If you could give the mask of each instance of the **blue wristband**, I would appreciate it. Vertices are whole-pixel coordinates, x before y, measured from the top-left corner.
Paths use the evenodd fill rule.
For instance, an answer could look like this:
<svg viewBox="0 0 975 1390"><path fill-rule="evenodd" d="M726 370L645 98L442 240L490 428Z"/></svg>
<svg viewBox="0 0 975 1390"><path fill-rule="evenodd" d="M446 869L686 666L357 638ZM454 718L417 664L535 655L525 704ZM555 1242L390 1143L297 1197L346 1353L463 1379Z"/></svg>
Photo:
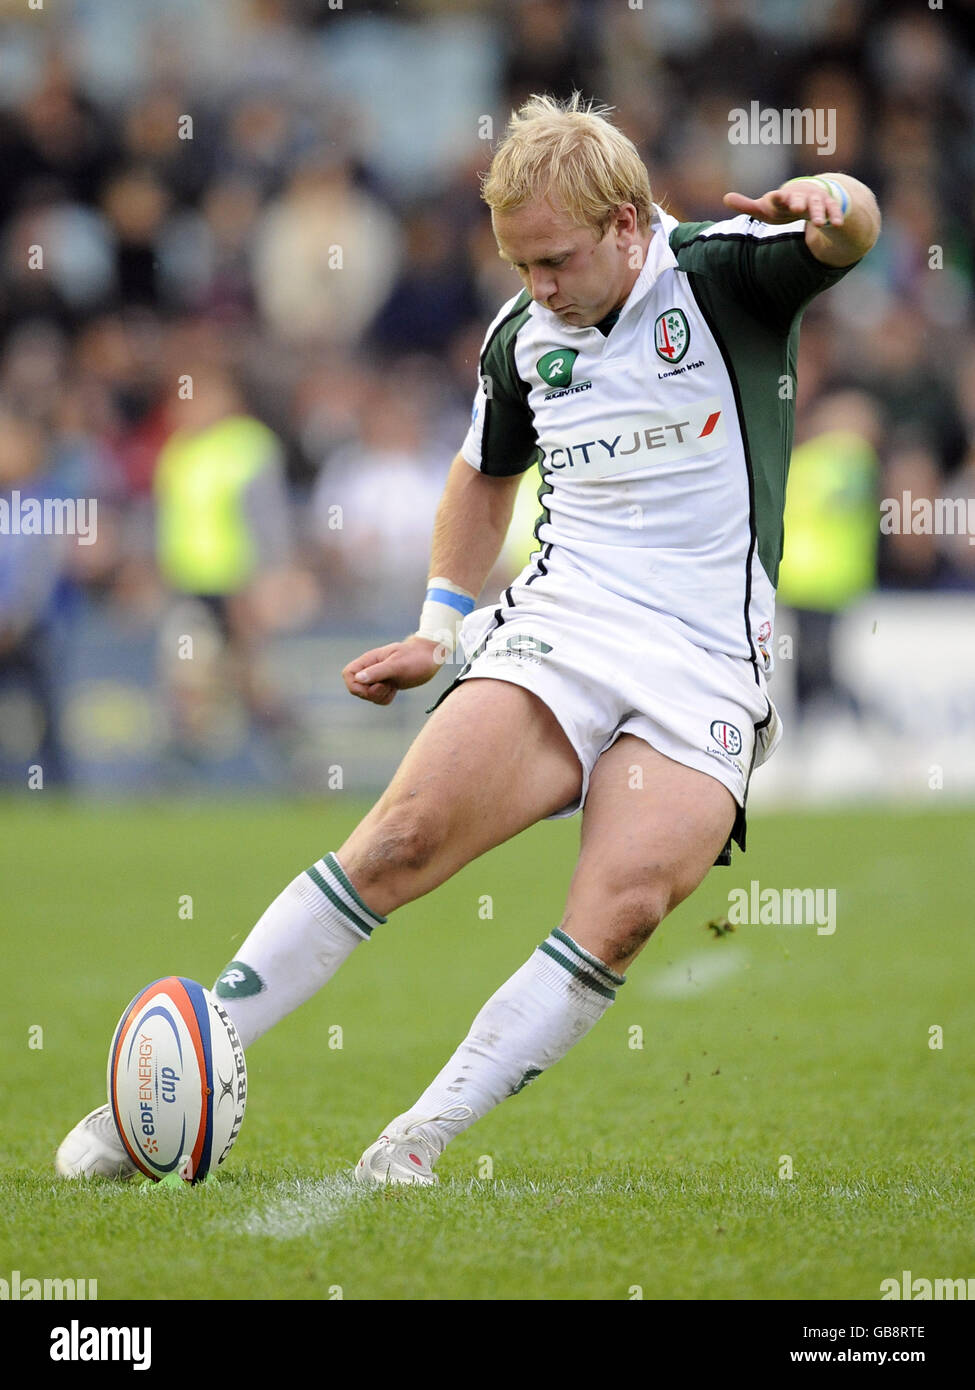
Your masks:
<svg viewBox="0 0 975 1390"><path fill-rule="evenodd" d="M442 588L429 588L426 592L426 600L436 602L450 606L465 616L474 610L475 598L464 596Z"/></svg>

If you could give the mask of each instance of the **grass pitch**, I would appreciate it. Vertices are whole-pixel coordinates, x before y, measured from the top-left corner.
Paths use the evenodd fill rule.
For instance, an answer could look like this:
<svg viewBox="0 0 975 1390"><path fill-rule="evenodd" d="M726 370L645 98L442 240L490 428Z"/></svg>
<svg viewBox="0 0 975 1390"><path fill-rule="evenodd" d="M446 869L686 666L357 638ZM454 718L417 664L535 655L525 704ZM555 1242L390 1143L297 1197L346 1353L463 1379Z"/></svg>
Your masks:
<svg viewBox="0 0 975 1390"><path fill-rule="evenodd" d="M340 842L365 808L341 797L324 804L150 804L90 807L27 794L0 804L4 946L0 1120L0 1276L97 1279L99 1299L815 1299L877 1299L885 1277L968 1277L973 1219L971 1013L974 812L798 814L753 819L748 854L719 870L660 928L600 1025L560 1064L452 1144L439 1164L440 1189L359 1191L348 1175L361 1150L421 1091L463 1036L476 1010L559 920L577 848L578 822L545 823L472 865L433 895L394 914L324 992L250 1049L248 1110L239 1140L216 1182L191 1191L59 1181L51 1166L58 1141L84 1112L104 1100L106 1052L120 1011L143 983L173 972L211 983L268 902L293 875ZM836 932L825 936L813 926L744 926L717 938L706 922L727 914L730 889L767 886L836 889Z"/></svg>

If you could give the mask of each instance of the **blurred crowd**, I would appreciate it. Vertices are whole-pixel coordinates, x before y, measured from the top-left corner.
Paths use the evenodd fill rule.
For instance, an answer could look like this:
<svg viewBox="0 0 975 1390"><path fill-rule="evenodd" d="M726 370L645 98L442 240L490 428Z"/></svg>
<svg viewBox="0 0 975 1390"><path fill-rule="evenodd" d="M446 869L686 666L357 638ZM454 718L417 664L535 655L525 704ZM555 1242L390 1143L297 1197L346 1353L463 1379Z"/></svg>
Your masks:
<svg viewBox="0 0 975 1390"><path fill-rule="evenodd" d="M176 595L198 598L231 651L252 712L274 719L276 706L250 660L266 633L316 624L370 624L395 639L411 627L422 595L433 516L447 468L466 431L482 332L518 280L499 260L477 183L509 111L532 91L582 92L608 102L647 160L655 198L681 219L721 218L726 190L757 194L802 171L845 170L875 188L884 214L883 237L864 266L807 312L799 365L797 445L842 429L850 465L803 493L827 518L892 497L975 496L975 335L972 322L975 58L969 5L936 8L887 0L642 0L534 0L361 4L331 0L103 0L38 9L0 0L0 495L97 497L98 544L61 546L35 574L11 538L0 538L0 671L25 668L42 689L45 633L80 606L159 622ZM798 606L828 612L863 587L975 590L975 549L964 535L882 534L873 526L856 531L863 554L849 593L817 592L816 575L782 573ZM729 112L757 100L763 108L835 109L836 151L729 142ZM500 564L513 574L527 555L517 538Z"/></svg>

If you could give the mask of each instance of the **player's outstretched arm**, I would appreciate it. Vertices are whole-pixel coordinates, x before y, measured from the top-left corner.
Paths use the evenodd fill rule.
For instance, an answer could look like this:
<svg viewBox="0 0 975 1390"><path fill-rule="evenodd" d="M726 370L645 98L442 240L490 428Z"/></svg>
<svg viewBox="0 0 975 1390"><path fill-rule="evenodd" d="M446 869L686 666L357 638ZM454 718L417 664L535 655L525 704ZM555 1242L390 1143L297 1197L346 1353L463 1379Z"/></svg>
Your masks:
<svg viewBox="0 0 975 1390"><path fill-rule="evenodd" d="M430 577L446 577L454 586L474 596L479 594L501 550L510 522L520 476L494 477L478 472L458 453L452 464L435 519ZM414 634L405 639L367 651L349 663L341 672L348 691L360 698L385 706L390 703L398 690L416 687L432 679L449 654L448 644Z"/></svg>
<svg viewBox="0 0 975 1390"><path fill-rule="evenodd" d="M770 224L782 224L802 218L806 220L806 244L815 258L826 265L841 267L850 265L864 256L875 243L880 232L881 216L874 194L866 185L847 174L829 173L793 179L755 199L733 192L726 194L723 200L728 207Z"/></svg>

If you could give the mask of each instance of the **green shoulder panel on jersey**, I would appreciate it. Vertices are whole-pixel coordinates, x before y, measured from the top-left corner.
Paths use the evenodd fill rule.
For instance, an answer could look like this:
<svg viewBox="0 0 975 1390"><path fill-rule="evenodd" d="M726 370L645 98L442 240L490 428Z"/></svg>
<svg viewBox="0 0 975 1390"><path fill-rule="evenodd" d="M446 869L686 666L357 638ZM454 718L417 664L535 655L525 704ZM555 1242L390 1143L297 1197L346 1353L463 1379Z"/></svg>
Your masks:
<svg viewBox="0 0 975 1390"><path fill-rule="evenodd" d="M532 413L526 401L530 387L518 375L514 358L514 348L518 332L528 318L532 301L527 291L523 291L506 317L496 326L481 355L480 373L485 392L485 414L481 445L481 471L492 476L512 476L526 471L538 460L538 448Z"/></svg>
<svg viewBox="0 0 975 1390"><path fill-rule="evenodd" d="M754 237L740 233L703 235L714 223L681 223L671 232L670 245L721 351L734 389L750 478L752 525L761 564L775 587L783 548L783 511L793 437L799 326L803 309L817 293L840 280L852 267L838 269L822 265L809 253L802 232Z"/></svg>
<svg viewBox="0 0 975 1390"><path fill-rule="evenodd" d="M751 312L770 325L787 329L815 296L844 277L855 266L831 267L817 260L806 245L804 230L784 227L777 229L762 223L755 224L762 231L757 235L737 230L716 230L734 225L730 221L721 225L711 222L681 223L672 231L669 240L681 269L718 277L723 286Z"/></svg>

